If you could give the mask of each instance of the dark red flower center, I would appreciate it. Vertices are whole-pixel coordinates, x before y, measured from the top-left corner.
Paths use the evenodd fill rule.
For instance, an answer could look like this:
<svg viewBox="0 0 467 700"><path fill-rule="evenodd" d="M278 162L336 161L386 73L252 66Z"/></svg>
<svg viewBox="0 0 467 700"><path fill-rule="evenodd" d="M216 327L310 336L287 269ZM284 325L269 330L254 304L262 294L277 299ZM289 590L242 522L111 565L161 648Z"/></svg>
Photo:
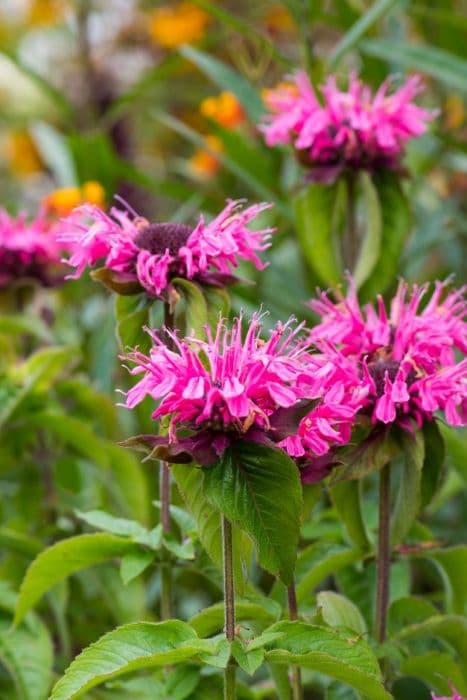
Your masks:
<svg viewBox="0 0 467 700"><path fill-rule="evenodd" d="M368 362L368 370L375 384L376 390L376 395L380 396L384 394L384 388L386 371L389 378L393 383L399 369L400 363L394 360L389 360L379 359L374 362Z"/></svg>
<svg viewBox="0 0 467 700"><path fill-rule="evenodd" d="M134 238L134 242L139 248L147 250L154 255L163 255L167 249L172 256L176 256L180 248L185 245L192 231L191 227L185 224L175 223L159 223L155 224L149 224L143 227Z"/></svg>

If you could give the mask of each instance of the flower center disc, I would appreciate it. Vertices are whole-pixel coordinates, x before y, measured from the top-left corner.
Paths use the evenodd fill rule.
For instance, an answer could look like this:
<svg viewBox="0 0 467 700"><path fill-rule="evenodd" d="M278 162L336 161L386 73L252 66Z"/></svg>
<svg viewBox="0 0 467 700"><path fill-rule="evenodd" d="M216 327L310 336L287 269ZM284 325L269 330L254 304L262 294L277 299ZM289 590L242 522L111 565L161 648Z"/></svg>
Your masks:
<svg viewBox="0 0 467 700"><path fill-rule="evenodd" d="M377 396L383 395L384 391L384 382L386 371L390 380L394 381L400 365L399 361L379 359L377 361L368 363L368 370L375 383Z"/></svg>
<svg viewBox="0 0 467 700"><path fill-rule="evenodd" d="M143 227L134 238L134 242L139 248L147 250L154 255L163 255L167 249L171 255L175 256L179 250L187 241L192 232L192 228L186 224L174 223L160 223L156 224L150 224Z"/></svg>

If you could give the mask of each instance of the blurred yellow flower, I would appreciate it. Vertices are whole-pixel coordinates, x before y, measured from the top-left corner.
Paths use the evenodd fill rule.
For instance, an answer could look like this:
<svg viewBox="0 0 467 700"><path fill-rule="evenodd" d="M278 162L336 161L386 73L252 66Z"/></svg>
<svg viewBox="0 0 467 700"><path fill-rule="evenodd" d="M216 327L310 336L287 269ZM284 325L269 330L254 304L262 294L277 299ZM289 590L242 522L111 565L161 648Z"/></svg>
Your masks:
<svg viewBox="0 0 467 700"><path fill-rule="evenodd" d="M222 143L218 137L214 135L206 135L205 140L206 144L210 150L199 148L189 161L189 166L192 172L197 176L204 179L208 179L212 177L218 172L221 167L221 163L214 153L220 153L224 150Z"/></svg>
<svg viewBox="0 0 467 700"><path fill-rule="evenodd" d="M103 187L96 181L88 181L80 187L70 187L57 189L45 197L42 202L45 208L48 212L57 216L65 216L70 213L72 209L82 204L87 203L103 208L105 203L105 192Z"/></svg>
<svg viewBox="0 0 467 700"><path fill-rule="evenodd" d="M465 121L465 107L463 98L457 94L453 94L447 98L444 107L444 124L447 129L455 130L461 127Z"/></svg>
<svg viewBox="0 0 467 700"><path fill-rule="evenodd" d="M266 30L272 33L287 32L293 30L294 26L293 18L288 10L284 5L278 4L272 4L267 10L264 17L264 21Z"/></svg>
<svg viewBox="0 0 467 700"><path fill-rule="evenodd" d="M52 25L62 20L64 16L67 4L66 0L31 0L26 21L28 25L32 26L41 25Z"/></svg>
<svg viewBox="0 0 467 700"><path fill-rule="evenodd" d="M165 48L174 48L186 43L194 42L202 38L205 33L210 17L205 11L189 2L182 2L174 6L165 6L155 9L150 18L149 34L155 43Z"/></svg>
<svg viewBox="0 0 467 700"><path fill-rule="evenodd" d="M295 84L286 81L282 81L271 88L263 88L261 91L261 96L264 103L269 110L274 111L275 102L278 96L298 96L298 89Z"/></svg>
<svg viewBox="0 0 467 700"><path fill-rule="evenodd" d="M220 93L217 97L208 97L201 102L200 109L201 114L206 117L211 119L220 125L227 128L232 128L243 122L245 117L243 109L235 96L229 92L225 91Z"/></svg>
<svg viewBox="0 0 467 700"><path fill-rule="evenodd" d="M27 175L39 172L43 170L44 166L37 148L33 140L27 131L10 131L6 136L5 151L6 159L12 172L19 176Z"/></svg>

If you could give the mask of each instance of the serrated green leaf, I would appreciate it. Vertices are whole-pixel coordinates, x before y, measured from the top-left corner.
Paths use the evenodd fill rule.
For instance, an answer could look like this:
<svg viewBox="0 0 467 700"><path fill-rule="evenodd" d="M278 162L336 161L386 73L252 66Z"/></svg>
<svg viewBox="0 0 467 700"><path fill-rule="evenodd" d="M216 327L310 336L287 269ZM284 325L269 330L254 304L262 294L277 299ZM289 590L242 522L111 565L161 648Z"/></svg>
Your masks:
<svg viewBox="0 0 467 700"><path fill-rule="evenodd" d="M237 600L235 604L235 614L237 622L253 621L257 628L262 629L275 622L279 619L281 610L280 606L275 601L265 598L259 598L251 601L247 600ZM190 624L200 637L206 637L223 630L224 622L224 608L223 603L217 603L203 610L191 618L189 622Z"/></svg>
<svg viewBox="0 0 467 700"><path fill-rule="evenodd" d="M222 456L215 465L203 471L205 495L233 524L246 531L256 545L259 562L264 568L277 575L287 584L292 581L300 530L300 518L302 510L302 499L299 473L295 464L283 451L255 443L237 442L225 450Z"/></svg>
<svg viewBox="0 0 467 700"><path fill-rule="evenodd" d="M155 559L155 552L141 549L136 547L122 556L120 567L120 575L123 583L126 585L135 578L145 571Z"/></svg>
<svg viewBox="0 0 467 700"><path fill-rule="evenodd" d="M187 624L180 621L172 620L167 622L155 623L144 622L128 624L106 634L76 657L63 676L54 687L50 700L71 700L78 697L88 690L120 675L140 669L179 663L197 655L202 647L195 633Z"/></svg>
<svg viewBox="0 0 467 700"><path fill-rule="evenodd" d="M190 466L171 465L171 472L174 476L178 488L187 506L191 511L198 526L198 535L202 545L216 566L222 571L222 533L221 514L207 500L204 494L202 469ZM234 584L238 595L243 595L245 588L246 572L244 563L248 560L252 546L240 530L233 530L233 539Z"/></svg>
<svg viewBox="0 0 467 700"><path fill-rule="evenodd" d="M331 627L344 627L357 633L364 635L367 631L366 623L361 613L355 604L349 599L344 596L333 591L322 591L317 594L317 606L325 623Z"/></svg>
<svg viewBox="0 0 467 700"><path fill-rule="evenodd" d="M412 434L404 432L401 437L404 459L398 493L391 520L391 543L396 544L401 542L412 526L420 510L421 488L421 478L425 452L423 432L417 431Z"/></svg>
<svg viewBox="0 0 467 700"><path fill-rule="evenodd" d="M334 630L300 622L279 622L269 630L283 632L284 636L270 644L266 656L267 660L280 664L296 665L314 670L346 683L373 700L391 700L391 695L384 689L377 660L368 643L362 638L344 634Z"/></svg>
<svg viewBox="0 0 467 700"><path fill-rule="evenodd" d="M367 281L374 269L381 254L382 240L382 214L377 190L374 185L370 176L368 173L362 172L360 177L362 184L365 207L366 230L362 241L353 273L353 275L358 289Z"/></svg>
<svg viewBox="0 0 467 700"><path fill-rule="evenodd" d="M333 228L335 210L339 203L339 183L331 186L314 183L304 188L295 198L293 203L297 236L304 256L307 263L323 283L330 285L336 285L341 281L343 271Z"/></svg>
<svg viewBox="0 0 467 700"><path fill-rule="evenodd" d="M18 625L24 618L27 613L44 594L65 578L82 569L119 557L134 548L134 544L128 539L121 538L105 533L92 534L75 536L56 543L39 554L27 570L20 588L15 614L14 624Z"/></svg>

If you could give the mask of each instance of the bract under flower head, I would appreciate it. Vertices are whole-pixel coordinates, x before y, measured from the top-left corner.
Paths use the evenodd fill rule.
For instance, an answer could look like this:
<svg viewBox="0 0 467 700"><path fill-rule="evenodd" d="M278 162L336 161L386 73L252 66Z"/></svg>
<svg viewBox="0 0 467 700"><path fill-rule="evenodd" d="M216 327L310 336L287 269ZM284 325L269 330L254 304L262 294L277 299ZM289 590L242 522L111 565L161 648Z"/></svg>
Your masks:
<svg viewBox="0 0 467 700"><path fill-rule="evenodd" d="M72 254L67 262L77 269L72 277L78 278L87 266L93 267L100 260L112 276L116 289L129 287L131 293L144 290L149 296L166 298L170 290L171 278L181 277L208 285L223 286L233 282L232 268L237 267L240 259L249 260L259 269L265 267L256 253L267 249L272 229L265 228L254 231L247 226L259 213L272 205L265 203L254 205L242 210L240 201L229 201L222 212L208 224L201 215L196 227L173 223L150 223L143 218L130 216L128 212L113 207L108 215L95 206L85 205L77 208L62 223L61 239L72 248Z"/></svg>
<svg viewBox="0 0 467 700"><path fill-rule="evenodd" d="M16 281L25 280L34 280L44 286L51 286L63 280L64 275L60 273L60 261L63 248L57 241L55 223L49 220L41 212L35 219L29 220L24 213L15 218L11 216L4 210L0 208L0 289L4 289Z"/></svg>
<svg viewBox="0 0 467 700"><path fill-rule="evenodd" d="M448 423L455 425L465 424L467 417L467 360L458 358L467 351L467 336L465 288L445 293L446 283L436 281L434 291L424 308L420 308L422 299L428 294L429 285L414 286L409 296L407 283L401 281L388 313L380 296L376 308L370 304L360 307L354 283L350 280L348 295L334 304L325 292L310 305L323 319L311 332L310 338L318 343L324 340L336 346L359 369L361 385L368 389L367 409L371 414L373 422L396 423L410 429L412 418L419 426L426 420L430 420L435 411L443 410Z"/></svg>
<svg viewBox="0 0 467 700"><path fill-rule="evenodd" d="M223 319L219 321L214 336L208 329L206 341L191 337L181 340L170 331L173 349L168 348L155 330L151 332L154 344L148 357L136 351L127 357L135 365L130 373L143 378L126 394L126 406L132 408L148 396L160 403L152 415L154 420L170 417L168 443L174 445L180 444L202 464L210 464L219 456L233 439L245 439L262 441L271 429L270 418L278 408L290 408L304 396L297 379L303 370L302 357L307 350L293 341L300 328L293 330L290 321L285 324L278 323L265 342L260 337L262 325L258 316L254 316L246 328L246 335L242 337L242 318L235 319L231 329L226 328ZM195 436L184 440L178 433L189 429Z"/></svg>
<svg viewBox="0 0 467 700"><path fill-rule="evenodd" d="M419 136L427 130L427 122L434 118L435 113L420 108L412 100L421 90L419 76L410 77L404 85L391 94L387 94L391 80L385 81L373 96L369 87L352 75L347 91L338 90L334 76L330 76L321 88L323 104L318 98L305 71L298 71L289 82L267 91L264 96L266 105L271 113L260 127L269 146L280 144L292 144L300 154L300 159L311 169L310 177L323 181L332 181L344 169L362 169L397 168L405 145L411 138Z"/></svg>

